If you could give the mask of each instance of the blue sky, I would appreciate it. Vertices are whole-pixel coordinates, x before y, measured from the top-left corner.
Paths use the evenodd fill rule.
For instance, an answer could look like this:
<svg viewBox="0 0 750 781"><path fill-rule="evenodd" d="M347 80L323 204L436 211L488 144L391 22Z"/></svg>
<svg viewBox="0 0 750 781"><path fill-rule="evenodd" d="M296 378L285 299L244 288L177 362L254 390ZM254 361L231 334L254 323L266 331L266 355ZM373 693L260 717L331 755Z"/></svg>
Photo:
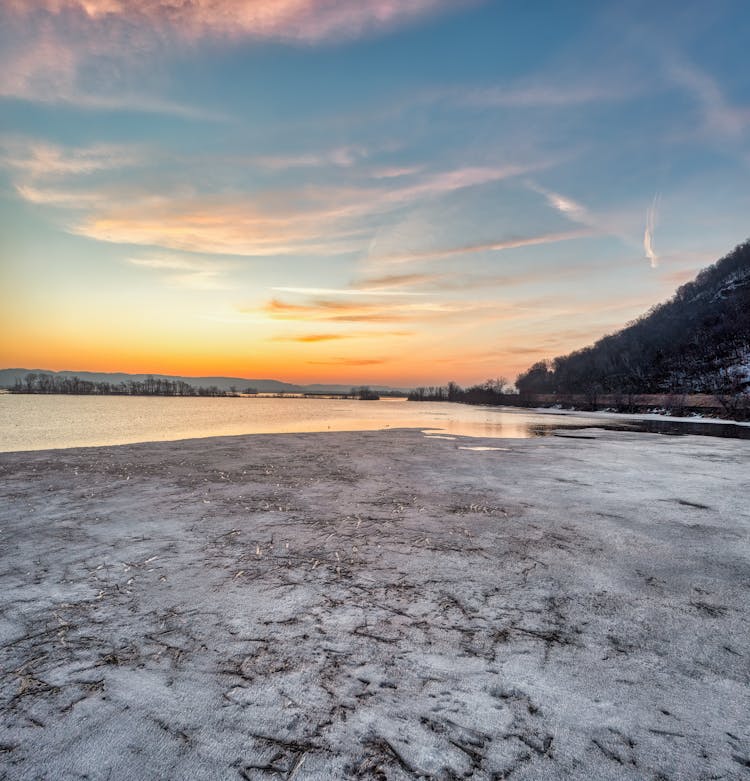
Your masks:
<svg viewBox="0 0 750 781"><path fill-rule="evenodd" d="M750 8L743 2L602 3L285 0L254 2L211 0L181 5L159 0L9 0L0 11L0 195L4 365L276 377L296 381L386 382L402 385L511 376L535 361L575 349L626 324L748 236L750 153Z"/></svg>

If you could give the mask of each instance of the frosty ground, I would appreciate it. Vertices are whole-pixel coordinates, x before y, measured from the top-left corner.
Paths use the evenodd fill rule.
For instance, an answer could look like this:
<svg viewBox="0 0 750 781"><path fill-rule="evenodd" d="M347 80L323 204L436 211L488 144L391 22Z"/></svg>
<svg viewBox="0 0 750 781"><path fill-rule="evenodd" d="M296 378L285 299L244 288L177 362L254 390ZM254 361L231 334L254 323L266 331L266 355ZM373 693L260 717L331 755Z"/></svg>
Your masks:
<svg viewBox="0 0 750 781"><path fill-rule="evenodd" d="M750 506L750 443L735 440L586 430L529 440L434 438L404 431L266 435L0 455L0 778L13 779L546 779L745 779L750 777Z"/></svg>

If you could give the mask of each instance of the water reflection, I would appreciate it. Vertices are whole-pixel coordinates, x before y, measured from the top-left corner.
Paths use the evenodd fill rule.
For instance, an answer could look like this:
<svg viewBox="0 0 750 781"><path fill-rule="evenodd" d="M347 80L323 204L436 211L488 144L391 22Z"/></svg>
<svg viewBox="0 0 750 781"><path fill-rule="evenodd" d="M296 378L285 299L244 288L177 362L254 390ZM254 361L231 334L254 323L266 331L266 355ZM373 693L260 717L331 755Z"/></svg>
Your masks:
<svg viewBox="0 0 750 781"><path fill-rule="evenodd" d="M641 420L600 415L566 414L509 408L495 408L443 403L417 403L396 399L363 402L356 400L288 398L201 398L49 396L0 394L0 451L27 450L120 444L242 434L374 430L394 428L419 429L429 437L453 437L524 438L549 435L560 429L600 428L675 434L685 433L750 438L750 427L700 422L677 422L669 419Z"/></svg>

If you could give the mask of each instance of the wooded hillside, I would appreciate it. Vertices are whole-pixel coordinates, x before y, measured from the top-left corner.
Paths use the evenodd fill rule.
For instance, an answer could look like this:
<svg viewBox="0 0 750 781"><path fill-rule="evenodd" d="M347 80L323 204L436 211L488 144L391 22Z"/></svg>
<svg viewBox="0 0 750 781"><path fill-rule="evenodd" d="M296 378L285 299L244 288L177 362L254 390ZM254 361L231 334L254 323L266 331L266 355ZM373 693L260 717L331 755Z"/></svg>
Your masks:
<svg viewBox="0 0 750 781"><path fill-rule="evenodd" d="M750 241L746 241L716 263L700 272L695 280L680 287L669 301L658 305L617 333L605 336L593 345L564 356L537 363L517 378L516 384L521 394L545 393L682 393L735 394L750 390Z"/></svg>

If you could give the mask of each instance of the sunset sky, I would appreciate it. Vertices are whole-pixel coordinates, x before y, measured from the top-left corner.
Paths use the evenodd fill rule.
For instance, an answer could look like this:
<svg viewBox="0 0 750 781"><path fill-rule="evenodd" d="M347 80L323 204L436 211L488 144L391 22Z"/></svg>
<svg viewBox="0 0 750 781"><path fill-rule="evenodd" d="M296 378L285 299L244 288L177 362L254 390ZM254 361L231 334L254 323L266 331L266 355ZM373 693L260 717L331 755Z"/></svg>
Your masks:
<svg viewBox="0 0 750 781"><path fill-rule="evenodd" d="M384 383L401 386L509 377L542 358L568 352L624 325L750 235L750 3L719 0L665 2L525 2L518 0L1 0L0 5L0 367L268 377L295 382Z"/></svg>

